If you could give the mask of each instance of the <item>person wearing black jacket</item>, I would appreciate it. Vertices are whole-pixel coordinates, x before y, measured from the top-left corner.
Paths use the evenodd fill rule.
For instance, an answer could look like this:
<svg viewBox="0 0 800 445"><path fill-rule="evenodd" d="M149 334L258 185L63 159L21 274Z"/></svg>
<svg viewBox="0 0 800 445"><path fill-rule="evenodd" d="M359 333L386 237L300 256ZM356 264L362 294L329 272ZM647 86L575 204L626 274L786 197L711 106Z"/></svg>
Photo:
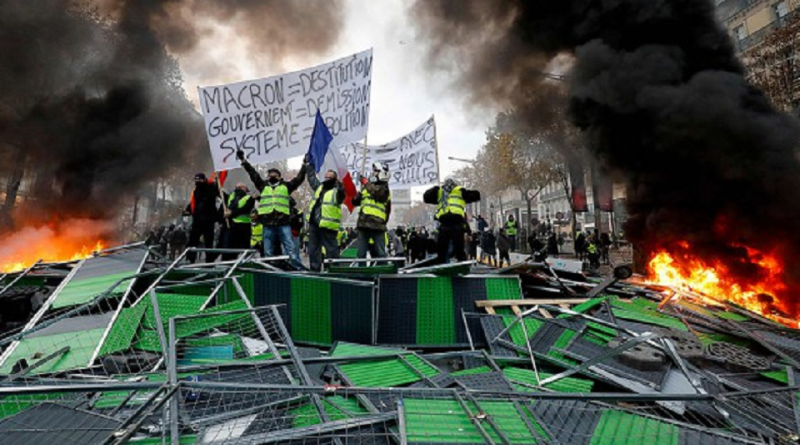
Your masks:
<svg viewBox="0 0 800 445"><path fill-rule="evenodd" d="M226 249L250 249L251 228L250 213L253 209L255 205L255 201L253 197L249 195L249 191L246 185L239 182L233 192L229 194L225 194L225 201L227 205L227 209L225 213L225 225L223 226L222 243L222 247ZM222 255L223 261L234 260L238 255L234 253L227 253Z"/></svg>
<svg viewBox="0 0 800 445"><path fill-rule="evenodd" d="M290 264L297 269L303 269L302 263L294 248L290 224L291 220L290 201L290 195L303 183L306 173L306 168L304 164L296 177L290 181L283 180L281 172L274 168L268 169L268 177L266 182L246 159L243 151L239 150L237 156L242 166L248 174L256 189L259 193L258 220L263 226L264 237L263 242L265 258L274 256L275 239L280 241L284 255L290 256Z"/></svg>
<svg viewBox="0 0 800 445"><path fill-rule="evenodd" d="M194 176L195 186L191 200L184 211L184 215L192 215L192 220L187 247L198 247L201 237L205 247L211 249L214 245L214 237L215 225L220 219L220 211L217 205L217 199L220 195L217 183L212 179L208 179L204 173L199 173ZM186 258L189 262L194 263L197 258L197 252L187 252ZM216 258L216 254L206 252L206 262L213 262Z"/></svg>
<svg viewBox="0 0 800 445"><path fill-rule="evenodd" d="M376 162L373 166L373 171L369 178L361 177L362 190L354 197L352 202L354 206L360 206L357 224L358 236L358 243L357 258L366 258L368 251L371 258L383 258L387 256L386 247L387 222L390 216L391 210L390 190L388 184L389 175L388 167Z"/></svg>
<svg viewBox="0 0 800 445"><path fill-rule="evenodd" d="M427 190L423 196L423 200L426 204L437 205L437 209L435 218L440 224L437 242L437 263L447 263L449 259L448 252L452 242L452 250L458 261L466 261L466 253L464 247L464 227L466 220L466 204L479 201L481 192L460 187L452 178L447 178L442 186L435 186Z"/></svg>

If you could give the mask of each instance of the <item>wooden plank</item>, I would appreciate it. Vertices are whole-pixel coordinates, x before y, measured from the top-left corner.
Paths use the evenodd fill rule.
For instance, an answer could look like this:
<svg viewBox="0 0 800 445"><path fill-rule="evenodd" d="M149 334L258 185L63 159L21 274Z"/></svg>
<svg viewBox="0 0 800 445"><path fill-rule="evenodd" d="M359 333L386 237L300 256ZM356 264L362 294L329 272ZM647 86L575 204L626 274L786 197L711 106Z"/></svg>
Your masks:
<svg viewBox="0 0 800 445"><path fill-rule="evenodd" d="M488 305L485 309L487 313L492 315L496 315L496 313L493 307L489 306Z"/></svg>
<svg viewBox="0 0 800 445"><path fill-rule="evenodd" d="M522 312L518 306L516 305L512 305L511 308L514 314L518 316L522 314Z"/></svg>
<svg viewBox="0 0 800 445"><path fill-rule="evenodd" d="M547 319L551 319L553 318L552 314L550 314L548 310L544 308L539 308L539 312L543 317Z"/></svg>

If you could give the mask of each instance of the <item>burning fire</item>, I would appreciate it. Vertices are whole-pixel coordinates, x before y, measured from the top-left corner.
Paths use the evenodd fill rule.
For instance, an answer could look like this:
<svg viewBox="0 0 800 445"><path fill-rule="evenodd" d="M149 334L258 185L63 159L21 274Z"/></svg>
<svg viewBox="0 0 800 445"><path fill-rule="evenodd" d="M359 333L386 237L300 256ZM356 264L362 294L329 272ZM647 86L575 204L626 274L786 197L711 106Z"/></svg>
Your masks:
<svg viewBox="0 0 800 445"><path fill-rule="evenodd" d="M47 262L58 262L78 260L90 257L95 252L107 248L108 244L104 235L109 232L107 223L90 220L67 220L57 224L52 224L36 227L25 227L17 231L0 237L0 273L14 272L25 269L40 260Z"/></svg>
<svg viewBox="0 0 800 445"><path fill-rule="evenodd" d="M37 246L31 249L30 253L25 253L22 259L18 261L4 262L0 265L0 272L5 273L15 272L26 269L40 259L44 262L56 262L75 261L91 257L93 254L108 247L102 241L97 241L93 247L82 246L76 250L72 250L72 248L63 246Z"/></svg>
<svg viewBox="0 0 800 445"><path fill-rule="evenodd" d="M648 282L671 286L677 289L686 290L718 302L730 302L779 322L797 327L797 322L789 319L785 314L786 309L781 306L780 295L787 289L782 279L783 266L776 257L751 248L746 248L749 261L760 266L763 272L757 281L746 282L737 280L723 263L718 261L710 263L688 253L672 254L664 250L657 253L648 264ZM688 251L689 245L684 243L680 246Z"/></svg>

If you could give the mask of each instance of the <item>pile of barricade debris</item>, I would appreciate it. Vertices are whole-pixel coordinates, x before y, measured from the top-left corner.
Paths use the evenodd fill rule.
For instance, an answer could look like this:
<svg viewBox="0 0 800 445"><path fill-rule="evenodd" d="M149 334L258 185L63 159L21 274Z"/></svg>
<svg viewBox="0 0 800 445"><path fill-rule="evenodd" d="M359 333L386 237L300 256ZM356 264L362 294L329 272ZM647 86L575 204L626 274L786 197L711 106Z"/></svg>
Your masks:
<svg viewBox="0 0 800 445"><path fill-rule="evenodd" d="M640 282L623 267L603 282L534 262L493 271L471 263L405 266L399 258L375 266L347 258L328 262L325 273L290 272L285 258L257 258L252 251L240 251L235 261L199 264L165 260L139 244L105 250L86 260L55 264L39 263L21 272L0 275L0 442L12 444L355 444L620 444L688 444L795 443L800 435L800 408L796 375L800 367L800 333L733 305L712 302L693 293Z"/></svg>

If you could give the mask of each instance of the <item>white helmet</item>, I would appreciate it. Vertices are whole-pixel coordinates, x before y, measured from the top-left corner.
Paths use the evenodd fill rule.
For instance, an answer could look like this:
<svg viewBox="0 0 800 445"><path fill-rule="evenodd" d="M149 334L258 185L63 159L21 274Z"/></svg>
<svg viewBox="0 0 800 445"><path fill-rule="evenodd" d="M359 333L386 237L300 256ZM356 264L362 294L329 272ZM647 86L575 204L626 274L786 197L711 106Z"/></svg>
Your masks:
<svg viewBox="0 0 800 445"><path fill-rule="evenodd" d="M380 181L389 181L390 177L388 164L377 162L372 164L372 169L376 177Z"/></svg>

